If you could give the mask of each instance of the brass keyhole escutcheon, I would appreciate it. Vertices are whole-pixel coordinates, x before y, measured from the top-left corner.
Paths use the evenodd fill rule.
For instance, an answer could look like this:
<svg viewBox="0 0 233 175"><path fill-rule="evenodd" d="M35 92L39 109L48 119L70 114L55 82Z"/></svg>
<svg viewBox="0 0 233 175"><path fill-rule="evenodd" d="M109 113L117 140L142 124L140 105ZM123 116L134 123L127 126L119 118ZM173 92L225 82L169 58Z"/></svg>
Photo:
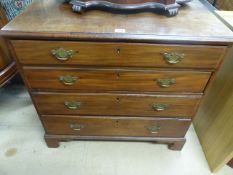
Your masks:
<svg viewBox="0 0 233 175"><path fill-rule="evenodd" d="M115 123L115 127L118 128L119 128L119 120L116 120Z"/></svg>
<svg viewBox="0 0 233 175"><path fill-rule="evenodd" d="M116 100L117 103L120 103L120 97L117 97Z"/></svg>
<svg viewBox="0 0 233 175"><path fill-rule="evenodd" d="M119 80L121 75L120 74L118 71L116 74L116 79Z"/></svg>
<svg viewBox="0 0 233 175"><path fill-rule="evenodd" d="M121 48L118 48L116 49L118 56L121 52Z"/></svg>

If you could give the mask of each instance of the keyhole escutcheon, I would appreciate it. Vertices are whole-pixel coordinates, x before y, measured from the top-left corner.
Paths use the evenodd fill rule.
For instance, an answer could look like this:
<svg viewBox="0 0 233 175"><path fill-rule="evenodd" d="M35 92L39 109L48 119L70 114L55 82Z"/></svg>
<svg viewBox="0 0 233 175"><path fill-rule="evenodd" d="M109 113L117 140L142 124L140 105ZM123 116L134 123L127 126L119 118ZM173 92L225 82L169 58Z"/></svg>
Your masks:
<svg viewBox="0 0 233 175"><path fill-rule="evenodd" d="M117 48L117 54L119 55L121 53L121 49L119 48Z"/></svg>

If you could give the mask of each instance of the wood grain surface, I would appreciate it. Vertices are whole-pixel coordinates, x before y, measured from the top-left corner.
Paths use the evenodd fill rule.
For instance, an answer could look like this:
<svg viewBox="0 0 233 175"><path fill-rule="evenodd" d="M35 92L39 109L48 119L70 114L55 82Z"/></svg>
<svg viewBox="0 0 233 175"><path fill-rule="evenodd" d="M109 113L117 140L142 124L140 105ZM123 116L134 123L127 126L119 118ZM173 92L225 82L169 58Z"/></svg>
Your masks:
<svg viewBox="0 0 233 175"><path fill-rule="evenodd" d="M94 94L88 93L75 94L53 93L40 93L38 94L34 94L33 98L35 101L38 108L40 114L63 114L68 115L72 114L85 115L99 115L128 116L168 116L177 118L178 117L192 118L195 112L200 100L200 96L187 96L183 95L179 96L175 95L174 96L164 95L156 95L122 94L116 94L98 93ZM73 110L69 109L65 106L65 102L77 102L81 103L80 109ZM152 106L158 104L164 104L169 106L166 110L162 111L156 111Z"/></svg>
<svg viewBox="0 0 233 175"><path fill-rule="evenodd" d="M64 4L62 0L42 0L35 2L20 15L3 28L0 34L11 43L18 66L46 131L45 140L49 147L59 147L59 141L76 139L109 140L151 141L168 144L172 150L181 150L185 142L185 134L195 114L203 94L206 90L206 84L213 80L213 76L221 64L226 53L233 42L233 33L200 2L196 0L183 7L176 17L170 18L153 13L120 14L96 11L87 12L81 15L73 13L69 4ZM59 60L52 50L60 48L73 51L74 55L66 61ZM156 83L159 78L166 79L174 78L175 82L168 88L161 90ZM78 79L73 86L65 87L61 84L60 76L73 76ZM164 56L173 53L172 58L182 55L183 59L175 64L168 63ZM151 125L156 128L154 134L148 133L148 129ZM74 127L81 127L80 133L73 131Z"/></svg>
<svg viewBox="0 0 233 175"><path fill-rule="evenodd" d="M0 73L0 87L4 86L6 83L18 73L17 69L16 64L17 63L13 62L12 63L8 65L5 67L4 68Z"/></svg>
<svg viewBox="0 0 233 175"><path fill-rule="evenodd" d="M194 121L194 125L206 157L210 167L213 172L216 172L226 164L233 158L233 119L232 115L233 111L232 104L233 106L233 76L232 72L233 56L233 48L225 60L210 88L198 112ZM219 15L221 15L223 19L225 18L224 14L222 15L220 11ZM232 15L233 18L233 12Z"/></svg>
<svg viewBox="0 0 233 175"><path fill-rule="evenodd" d="M43 120L45 127L46 132L49 134L73 135L96 136L131 136L138 137L142 136L147 137L172 137L176 138L183 137L187 130L192 120L186 119L170 119L148 118L130 118L124 117L126 118L118 117L100 117L78 116L43 116ZM78 131L73 130L70 126L72 124L80 124L85 127ZM160 127L159 131L156 133L151 133L148 127Z"/></svg>
<svg viewBox="0 0 233 175"><path fill-rule="evenodd" d="M12 57L10 48L7 46L9 46L7 41L1 36L0 37L0 87L4 86L8 81L16 75L17 71L16 63L15 62ZM1 28L8 23L8 20L5 13L5 12L1 5L0 8L0 28Z"/></svg>
<svg viewBox="0 0 233 175"><path fill-rule="evenodd" d="M136 41L140 42L144 41L162 43L186 43L194 44L198 43L213 44L221 44L228 45L229 42L233 42L233 33L203 5L199 0L195 0L180 9L179 14L175 17L171 18L153 13L123 14L116 14L107 12L91 11L84 14L77 14L73 13L69 4L63 4L64 0L40 0L42 1L37 1L28 8L18 17L2 29L2 35L17 38L59 39L72 40L106 40L129 41ZM123 33L118 33L116 29L123 29ZM203 25L205 28L203 31Z"/></svg>
<svg viewBox="0 0 233 175"><path fill-rule="evenodd" d="M118 69L74 69L54 68L52 69L40 67L24 69L24 73L29 83L29 86L34 89L54 89L54 87L61 90L65 90L80 91L80 90L92 92L115 91L158 92L169 92L196 93L203 93L210 77L212 73L208 72L182 71L150 71L140 70ZM65 85L61 78L62 77L71 77L76 79L73 85ZM175 81L174 85L173 83L167 87L162 87L161 81L166 81L169 80L173 80Z"/></svg>
<svg viewBox="0 0 233 175"><path fill-rule="evenodd" d="M90 66L118 66L122 67L127 66L140 67L187 68L216 68L219 64L223 56L227 49L227 47L215 46L199 46L177 45L164 45L148 44L126 43L109 43L87 42L76 42L42 41L32 41L12 40L11 42L14 47L17 56L21 64L44 65L52 64L57 65L67 65ZM67 50L73 50L75 53L72 58L66 61L59 61L52 55L51 51L59 48L63 48ZM184 58L177 64L171 64L166 61L164 57L164 53L173 53L184 54Z"/></svg>

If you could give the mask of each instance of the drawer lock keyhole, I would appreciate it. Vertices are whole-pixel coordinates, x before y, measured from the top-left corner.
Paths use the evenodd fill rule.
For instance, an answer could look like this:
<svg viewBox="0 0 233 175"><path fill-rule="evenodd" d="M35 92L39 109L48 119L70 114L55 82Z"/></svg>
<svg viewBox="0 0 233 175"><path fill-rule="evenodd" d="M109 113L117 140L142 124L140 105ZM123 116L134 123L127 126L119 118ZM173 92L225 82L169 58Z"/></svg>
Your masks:
<svg viewBox="0 0 233 175"><path fill-rule="evenodd" d="M116 50L118 55L121 53L121 49L120 48L116 48L118 49Z"/></svg>
<svg viewBox="0 0 233 175"><path fill-rule="evenodd" d="M119 128L119 121L117 119L115 122L115 127L118 128Z"/></svg>

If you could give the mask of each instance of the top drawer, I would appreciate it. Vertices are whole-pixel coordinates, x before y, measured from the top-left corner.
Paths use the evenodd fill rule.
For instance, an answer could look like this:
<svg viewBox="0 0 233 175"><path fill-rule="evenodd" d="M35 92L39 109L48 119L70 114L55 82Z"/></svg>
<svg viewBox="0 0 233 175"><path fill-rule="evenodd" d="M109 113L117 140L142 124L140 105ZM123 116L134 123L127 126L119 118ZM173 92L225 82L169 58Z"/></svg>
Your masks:
<svg viewBox="0 0 233 175"><path fill-rule="evenodd" d="M74 42L52 41L40 41L18 40L12 40L11 42L13 45L17 56L20 63L25 64L47 64L65 65L93 66L132 67L164 67L173 68L171 67L180 68L216 68L221 60L221 58L225 52L226 47L216 46L197 46L167 45L145 44L121 43Z"/></svg>

